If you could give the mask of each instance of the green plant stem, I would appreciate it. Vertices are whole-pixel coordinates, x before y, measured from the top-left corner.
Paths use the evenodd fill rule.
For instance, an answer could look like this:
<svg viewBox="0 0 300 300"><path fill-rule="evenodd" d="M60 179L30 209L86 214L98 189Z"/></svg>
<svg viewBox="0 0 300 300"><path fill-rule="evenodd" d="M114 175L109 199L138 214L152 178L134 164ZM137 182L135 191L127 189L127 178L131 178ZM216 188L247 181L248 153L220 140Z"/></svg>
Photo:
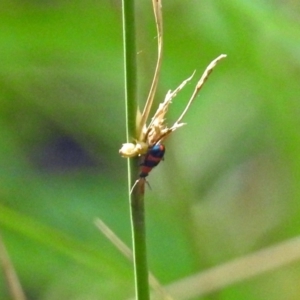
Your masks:
<svg viewBox="0 0 300 300"><path fill-rule="evenodd" d="M136 63L135 26L135 17L134 0L123 0L123 28L124 50L125 72L125 90L127 142L131 142L133 137L136 137L136 123L137 101L137 88L136 77L137 67ZM148 272L146 246L145 214L144 205L144 182L140 181L132 194L129 193L132 230L133 250L136 298L138 300L150 300L149 293ZM138 158L133 158L128 160L128 184L129 186L128 191L130 191L133 184L138 176Z"/></svg>
<svg viewBox="0 0 300 300"><path fill-rule="evenodd" d="M135 190L135 193L132 195L130 203L131 203L131 218L132 224L134 264L135 271L136 295L137 300L150 300L149 291L148 268L147 262L146 235L145 217L144 200L144 186L144 182L140 182Z"/></svg>

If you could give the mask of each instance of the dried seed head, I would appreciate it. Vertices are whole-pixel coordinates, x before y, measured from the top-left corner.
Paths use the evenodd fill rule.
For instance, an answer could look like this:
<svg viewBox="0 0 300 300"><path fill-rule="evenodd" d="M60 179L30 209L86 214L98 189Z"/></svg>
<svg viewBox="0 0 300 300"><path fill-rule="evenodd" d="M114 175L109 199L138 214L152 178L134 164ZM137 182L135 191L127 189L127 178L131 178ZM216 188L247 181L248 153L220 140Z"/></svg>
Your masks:
<svg viewBox="0 0 300 300"><path fill-rule="evenodd" d="M147 127L142 121L137 125L138 139L135 144L133 143L127 143L123 145L119 152L122 156L127 157L132 157L142 155L146 153L150 147L158 143L160 143L165 139L173 132L184 125L181 121L195 99L213 69L220 60L226 57L226 55L222 54L211 62L205 70L203 74L198 82L190 99L188 102L186 107L175 123L171 127L167 127L165 123L165 116L168 110L169 106L172 102L172 100L183 88L192 78L195 72L190 77L184 80L173 92L169 90L164 100L159 106L150 123ZM136 119L140 120L139 115Z"/></svg>
<svg viewBox="0 0 300 300"><path fill-rule="evenodd" d="M162 142L170 133L174 131L178 128L184 125L184 123L174 125L169 129L165 123L165 116L168 110L169 106L172 102L172 100L177 94L192 78L195 72L190 77L182 82L173 92L169 90L163 102L159 106L150 123L148 127L144 129L143 133L143 139L150 147L159 142Z"/></svg>
<svg viewBox="0 0 300 300"><path fill-rule="evenodd" d="M164 124L164 119L160 120L155 120L149 128L148 128L146 136L146 140L149 146L152 146L158 142L159 142L160 138L164 135L167 130L167 128Z"/></svg>

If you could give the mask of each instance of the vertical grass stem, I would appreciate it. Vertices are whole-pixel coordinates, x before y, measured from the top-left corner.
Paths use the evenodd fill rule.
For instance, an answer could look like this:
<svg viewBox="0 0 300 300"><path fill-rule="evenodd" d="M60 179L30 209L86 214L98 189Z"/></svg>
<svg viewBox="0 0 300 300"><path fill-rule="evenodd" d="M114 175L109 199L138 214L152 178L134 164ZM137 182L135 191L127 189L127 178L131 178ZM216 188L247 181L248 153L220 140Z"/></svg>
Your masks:
<svg viewBox="0 0 300 300"><path fill-rule="evenodd" d="M128 181L129 189L130 209L132 229L133 252L135 280L136 300L149 300L148 266L147 265L146 242L145 218L144 201L144 190L143 186L144 182L140 181L137 188L136 187L131 195L130 190L138 175L138 171L139 167L137 158L128 159ZM136 124L137 102L137 71L136 58L135 13L134 0L122 0L123 12L123 33L124 51L125 73L125 90L126 120L127 142L131 142L131 138L136 137Z"/></svg>

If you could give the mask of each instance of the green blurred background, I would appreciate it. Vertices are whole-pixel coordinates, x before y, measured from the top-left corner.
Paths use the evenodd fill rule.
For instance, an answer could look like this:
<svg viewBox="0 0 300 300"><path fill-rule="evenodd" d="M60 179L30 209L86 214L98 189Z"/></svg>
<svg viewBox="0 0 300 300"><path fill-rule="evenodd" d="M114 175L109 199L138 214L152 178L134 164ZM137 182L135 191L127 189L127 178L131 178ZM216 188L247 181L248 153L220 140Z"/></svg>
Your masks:
<svg viewBox="0 0 300 300"><path fill-rule="evenodd" d="M126 160L118 155L118 150L125 139L124 81L123 72L121 1L63 0L33 1L1 0L0 7L0 218L1 233L29 300L94 299L128 299L134 292L132 266L96 228L93 221L100 216L129 246L131 237L127 193ZM156 106L169 89L174 89L196 69L194 80L175 98L169 112L168 124L172 124L182 111L200 75L211 60L223 52L229 56L218 65L185 118L186 125L167 140L165 161L148 176L152 189L147 191L147 237L150 269L164 285L298 235L300 231L300 118L299 86L300 68L300 5L298 1L236 1L164 0L164 59ZM195 299L256 299L299 299L300 263L296 263ZM145 0L137 4L137 32L139 95L142 106L147 95L154 71L157 44L151 1ZM4 278L1 274L0 299L9 299Z"/></svg>

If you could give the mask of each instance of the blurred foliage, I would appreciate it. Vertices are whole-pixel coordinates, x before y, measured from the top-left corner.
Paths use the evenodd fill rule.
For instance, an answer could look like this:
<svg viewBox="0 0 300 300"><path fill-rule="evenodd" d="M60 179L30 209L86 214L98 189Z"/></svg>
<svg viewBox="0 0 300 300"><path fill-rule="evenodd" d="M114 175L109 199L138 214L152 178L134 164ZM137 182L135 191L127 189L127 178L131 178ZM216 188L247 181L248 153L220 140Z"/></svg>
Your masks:
<svg viewBox="0 0 300 300"><path fill-rule="evenodd" d="M92 221L97 217L102 219L130 246L130 226L127 199L126 160L118 156L119 145L125 141L121 1L31 1L3 0L0 4L0 145L0 225L5 242L28 298L41 300L70 299L126 299L133 294L132 266L97 230ZM196 1L164 1L164 60L157 102L163 98L168 89L173 89L196 69L198 77L209 62L222 52L229 56L215 70L184 120L189 123L168 140L165 161L148 177L153 189L147 193L148 246L150 269L165 284L295 236L299 234L300 206L298 202L300 197L300 109L299 94L300 58L299 3L295 1ZM300 264L294 264L197 299L299 299ZM152 78L156 56L156 36L150 0L137 3L138 31L139 95L145 100ZM174 100L169 113L171 123L180 114L194 87L192 82ZM0 299L9 299L4 278L0 278Z"/></svg>

